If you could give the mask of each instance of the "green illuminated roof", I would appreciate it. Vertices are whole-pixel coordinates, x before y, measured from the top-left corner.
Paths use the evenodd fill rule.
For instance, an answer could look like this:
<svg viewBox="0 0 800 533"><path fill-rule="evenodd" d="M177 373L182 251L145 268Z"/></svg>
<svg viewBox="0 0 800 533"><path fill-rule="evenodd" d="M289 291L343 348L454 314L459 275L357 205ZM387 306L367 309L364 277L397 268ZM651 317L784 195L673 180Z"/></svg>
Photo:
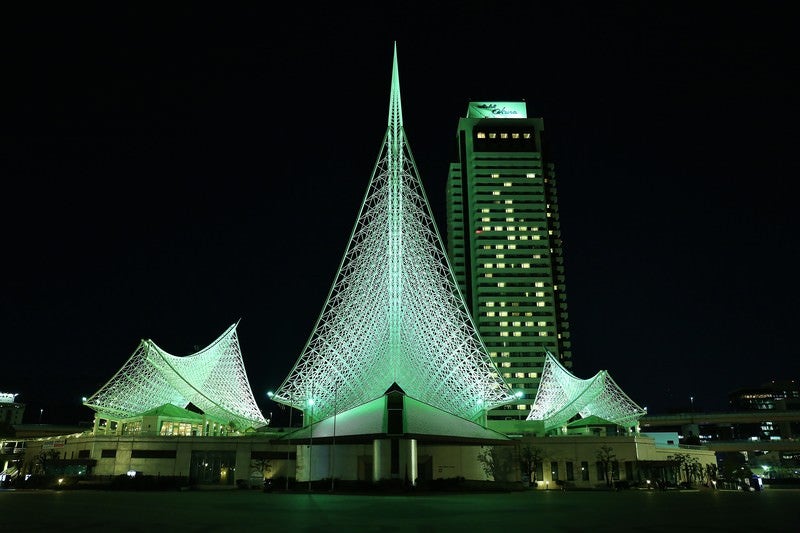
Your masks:
<svg viewBox="0 0 800 533"><path fill-rule="evenodd" d="M583 418L598 417L611 423L627 427L634 425L646 412L628 397L605 370L599 372L592 378L583 380L576 377L563 367L553 354L547 351L542 376L535 400L527 420L543 420L546 430L565 426L577 414Z"/></svg>
<svg viewBox="0 0 800 533"><path fill-rule="evenodd" d="M410 438L420 438L428 440L444 440L464 442L472 441L484 443L491 441L509 441L508 437L478 424L443 411L403 394L403 435ZM402 394L394 392L383 396L337 415L313 424L313 439L326 439L352 437L361 437L378 438L388 435L387 412L387 397L392 394ZM312 437L312 430L310 426L284 436L285 441L304 441Z"/></svg>
<svg viewBox="0 0 800 533"><path fill-rule="evenodd" d="M206 348L190 355L181 357L168 354L151 340L142 340L134 353L110 381L83 403L98 412L124 419L167 408L166 404L182 408L192 403L213 419L234 423L237 429L258 428L267 424L256 403L246 375L236 331L237 322Z"/></svg>
<svg viewBox="0 0 800 533"><path fill-rule="evenodd" d="M202 420L204 415L170 404L165 404L163 405L147 411L141 414L142 417L151 416L157 416L176 419L185 419Z"/></svg>
<svg viewBox="0 0 800 533"><path fill-rule="evenodd" d="M346 250L320 317L294 367L274 396L275 400L308 411L313 408L315 421L380 398L394 381L410 396L443 411L470 420L476 419L483 411L514 400L510 389L494 367L478 334L454 279L417 170L403 125L396 45L394 51L387 131Z"/></svg>

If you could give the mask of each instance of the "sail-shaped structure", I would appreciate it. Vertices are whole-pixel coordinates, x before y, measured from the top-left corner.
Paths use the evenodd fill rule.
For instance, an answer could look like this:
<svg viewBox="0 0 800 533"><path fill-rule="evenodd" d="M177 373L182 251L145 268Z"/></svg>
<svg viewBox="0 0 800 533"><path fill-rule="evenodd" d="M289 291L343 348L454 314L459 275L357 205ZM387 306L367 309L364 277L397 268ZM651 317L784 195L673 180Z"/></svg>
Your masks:
<svg viewBox="0 0 800 533"><path fill-rule="evenodd" d="M527 419L543 421L545 430L564 427L576 414L583 418L595 416L624 427L632 427L647 412L628 397L605 370L600 371L590 379L579 379L567 370L551 352L547 351L541 379L535 400Z"/></svg>
<svg viewBox="0 0 800 533"><path fill-rule="evenodd" d="M484 411L513 400L512 392L495 368L478 334L454 279L421 182L403 126L396 44L393 61L388 124L382 146L339 269L320 316L298 360L274 396L274 400L304 410L313 405L314 418L318 420L366 403L381 396L395 383L410 396L449 413L471 420L478 420Z"/></svg>
<svg viewBox="0 0 800 533"><path fill-rule="evenodd" d="M142 340L133 354L123 366L104 386L85 401L85 405L104 415L122 418L129 418L166 404L184 408L191 403L209 416L226 423L232 422L237 430L266 426L267 422L257 405L246 375L236 329L238 322L232 325L219 337L207 347L193 354L186 356L171 355L159 347L151 340Z"/></svg>

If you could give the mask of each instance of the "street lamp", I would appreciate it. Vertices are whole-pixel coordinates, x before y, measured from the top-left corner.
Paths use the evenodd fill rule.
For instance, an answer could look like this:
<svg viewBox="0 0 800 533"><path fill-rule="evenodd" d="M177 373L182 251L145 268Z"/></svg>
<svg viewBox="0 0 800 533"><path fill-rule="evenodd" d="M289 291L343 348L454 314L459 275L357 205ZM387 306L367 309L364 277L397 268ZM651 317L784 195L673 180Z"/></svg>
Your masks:
<svg viewBox="0 0 800 533"><path fill-rule="evenodd" d="M309 408L309 429L310 441L308 457L308 491L311 492L312 490L312 479L313 465L312 461L313 441L313 407L315 402L313 398L309 398L307 401Z"/></svg>

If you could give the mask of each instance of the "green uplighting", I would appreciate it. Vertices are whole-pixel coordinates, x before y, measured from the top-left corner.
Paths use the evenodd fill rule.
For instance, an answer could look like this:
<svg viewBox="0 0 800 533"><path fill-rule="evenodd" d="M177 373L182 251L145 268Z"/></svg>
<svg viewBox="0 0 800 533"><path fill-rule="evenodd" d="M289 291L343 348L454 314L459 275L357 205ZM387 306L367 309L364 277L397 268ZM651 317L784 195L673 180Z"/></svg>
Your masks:
<svg viewBox="0 0 800 533"><path fill-rule="evenodd" d="M365 193L348 245L321 315L293 369L275 394L275 401L301 408L312 394L319 401L314 413L321 419L361 405L381 396L394 382L409 396L462 418L476 420L487 410L513 401L512 393L490 358L472 320L453 274L411 151L403 124L396 45L392 67L388 123L381 150Z"/></svg>

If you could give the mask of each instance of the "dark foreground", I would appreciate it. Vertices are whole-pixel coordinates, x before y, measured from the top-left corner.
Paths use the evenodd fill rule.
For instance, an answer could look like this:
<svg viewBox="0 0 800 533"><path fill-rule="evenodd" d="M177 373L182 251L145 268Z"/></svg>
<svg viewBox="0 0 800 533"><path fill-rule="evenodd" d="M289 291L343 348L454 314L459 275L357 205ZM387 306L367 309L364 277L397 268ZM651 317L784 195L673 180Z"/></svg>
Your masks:
<svg viewBox="0 0 800 533"><path fill-rule="evenodd" d="M29 531L72 531L89 532L166 530L179 531L263 531L281 527L284 531L336 532L341 531L371 532L418 531L429 533L444 531L479 532L557 531L562 532L606 531L677 532L693 531L714 532L784 532L800 530L800 490L775 489L758 492L715 491L653 491L585 492L537 491L486 494L364 495L269 493L236 490L171 492L39 491L0 491L0 531L7 533Z"/></svg>

